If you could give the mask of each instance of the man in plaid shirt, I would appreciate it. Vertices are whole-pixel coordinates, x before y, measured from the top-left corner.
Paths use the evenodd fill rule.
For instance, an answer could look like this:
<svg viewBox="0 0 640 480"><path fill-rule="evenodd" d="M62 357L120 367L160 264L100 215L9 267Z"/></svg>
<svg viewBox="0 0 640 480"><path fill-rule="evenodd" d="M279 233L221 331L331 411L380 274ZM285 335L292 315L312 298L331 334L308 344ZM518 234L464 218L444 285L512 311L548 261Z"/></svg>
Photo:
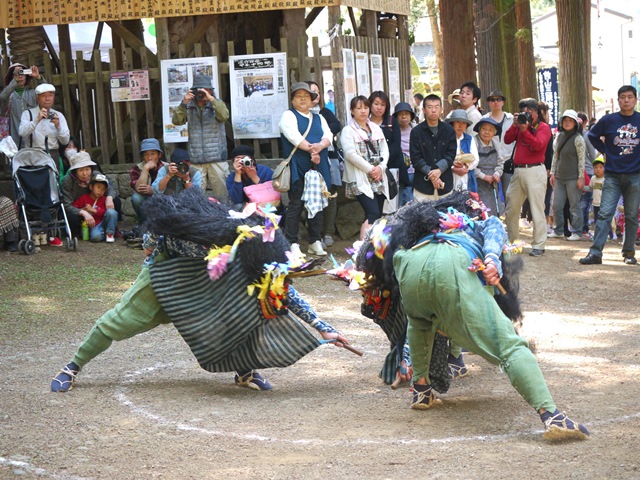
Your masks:
<svg viewBox="0 0 640 480"><path fill-rule="evenodd" d="M145 219L142 206L145 201L153 195L153 190L151 186L157 176L159 171L165 164L162 160L163 154L158 139L151 138L142 141L140 151L143 160L132 168L130 172L131 186L134 192L131 198L133 207L137 217L139 225L143 223Z"/></svg>

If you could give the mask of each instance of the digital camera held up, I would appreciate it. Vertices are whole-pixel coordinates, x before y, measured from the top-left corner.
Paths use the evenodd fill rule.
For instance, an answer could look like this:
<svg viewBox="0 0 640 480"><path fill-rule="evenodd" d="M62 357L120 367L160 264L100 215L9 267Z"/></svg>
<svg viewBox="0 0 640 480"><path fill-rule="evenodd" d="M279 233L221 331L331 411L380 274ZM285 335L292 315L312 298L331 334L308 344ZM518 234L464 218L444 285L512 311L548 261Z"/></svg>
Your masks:
<svg viewBox="0 0 640 480"><path fill-rule="evenodd" d="M526 112L522 112L517 115L517 122L520 124L525 125L529 123L532 123L532 116L530 113Z"/></svg>
<svg viewBox="0 0 640 480"><path fill-rule="evenodd" d="M18 70L19 75L32 75L32 73L33 73L31 68L25 69L26 68L22 68Z"/></svg>
<svg viewBox="0 0 640 480"><path fill-rule="evenodd" d="M204 92L200 92L199 90L200 89L195 87L190 89L192 92L195 98L200 101L206 98Z"/></svg>
<svg viewBox="0 0 640 480"><path fill-rule="evenodd" d="M249 156L245 156L239 160L242 167L251 167L252 165L252 161L250 157Z"/></svg>
<svg viewBox="0 0 640 480"><path fill-rule="evenodd" d="M189 171L189 165L186 163L182 161L178 162L175 165L179 173L183 175L187 174Z"/></svg>

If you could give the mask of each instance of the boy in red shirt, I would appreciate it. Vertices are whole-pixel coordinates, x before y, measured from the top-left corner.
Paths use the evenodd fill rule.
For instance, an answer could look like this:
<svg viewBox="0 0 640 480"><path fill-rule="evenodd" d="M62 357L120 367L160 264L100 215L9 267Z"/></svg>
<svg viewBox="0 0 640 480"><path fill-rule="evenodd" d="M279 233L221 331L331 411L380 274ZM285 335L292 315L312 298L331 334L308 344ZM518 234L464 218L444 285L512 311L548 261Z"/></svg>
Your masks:
<svg viewBox="0 0 640 480"><path fill-rule="evenodd" d="M117 221L117 212L113 209L106 209L106 199L105 194L109 187L107 177L101 174L97 174L90 182L89 186L90 192L82 195L73 203L73 206L89 213L93 217L93 222L88 222L90 230L90 241L95 242L99 242L104 241L106 235L106 243L115 243L114 234Z"/></svg>

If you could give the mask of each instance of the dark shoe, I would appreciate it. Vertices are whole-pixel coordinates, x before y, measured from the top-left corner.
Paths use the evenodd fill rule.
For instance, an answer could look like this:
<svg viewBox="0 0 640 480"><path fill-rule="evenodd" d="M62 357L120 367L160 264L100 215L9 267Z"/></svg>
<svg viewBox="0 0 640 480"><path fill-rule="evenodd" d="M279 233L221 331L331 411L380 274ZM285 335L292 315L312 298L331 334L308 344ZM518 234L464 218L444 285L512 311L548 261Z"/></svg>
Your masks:
<svg viewBox="0 0 640 480"><path fill-rule="evenodd" d="M425 410L430 408L434 405L441 403L441 400L438 399L435 393L430 385L420 385L413 383L413 396L411 406L412 410L413 409Z"/></svg>
<svg viewBox="0 0 640 480"><path fill-rule="evenodd" d="M240 374L236 373L234 380L237 385L242 386L256 390L264 391L265 390L271 390L273 386L256 371L250 371L244 374Z"/></svg>
<svg viewBox="0 0 640 480"><path fill-rule="evenodd" d="M636 260L635 256L629 256L625 255L624 258L624 263L628 265L637 265L637 258Z"/></svg>
<svg viewBox="0 0 640 480"><path fill-rule="evenodd" d="M75 381L76 377L80 370L79 366L72 362L64 367L52 380L51 385L51 392L65 392L69 391L73 388Z"/></svg>
<svg viewBox="0 0 640 480"><path fill-rule="evenodd" d="M457 358L450 354L449 353L448 362L449 370L449 374L450 378L454 379L463 377L469 375L469 371L464 363L462 354Z"/></svg>
<svg viewBox="0 0 640 480"><path fill-rule="evenodd" d="M529 254L529 256L535 257L539 257L545 254L545 250L541 249L532 249L532 250Z"/></svg>
<svg viewBox="0 0 640 480"><path fill-rule="evenodd" d="M541 418L545 426L545 431L543 435L545 440L554 441L559 441L575 439L582 440L586 439L590 434L585 426L570 419L562 412L557 409L554 413L546 412L540 415Z"/></svg>
<svg viewBox="0 0 640 480"><path fill-rule="evenodd" d="M602 257L594 255L595 254L589 254L585 257L580 259L579 262L580 264L587 265L602 264Z"/></svg>

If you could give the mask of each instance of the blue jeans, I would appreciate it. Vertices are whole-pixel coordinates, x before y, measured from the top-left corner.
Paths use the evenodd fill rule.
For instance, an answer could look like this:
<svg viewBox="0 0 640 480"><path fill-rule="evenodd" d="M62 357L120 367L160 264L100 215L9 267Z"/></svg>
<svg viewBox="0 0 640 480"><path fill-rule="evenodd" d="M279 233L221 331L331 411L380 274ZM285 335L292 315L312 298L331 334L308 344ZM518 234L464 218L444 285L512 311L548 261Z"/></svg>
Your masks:
<svg viewBox="0 0 640 480"><path fill-rule="evenodd" d="M98 224L94 227L90 229L90 242L99 242L104 241L106 236L105 233L114 234L115 232L117 222L118 214L115 209L107 209L103 221Z"/></svg>
<svg viewBox="0 0 640 480"><path fill-rule="evenodd" d="M593 243L589 251L590 254L601 257L604 246L609 232L610 224L616 210L620 196L623 196L626 235L622 249L623 254L635 256L635 243L638 226L638 209L640 198L640 172L632 174L622 174L606 173L605 181L603 185L601 203L595 228Z"/></svg>
<svg viewBox="0 0 640 480"><path fill-rule="evenodd" d="M143 195L137 192L134 192L131 197L132 206L136 214L137 220L138 220L138 224L142 224L146 219L143 210L143 203L151 197L150 195Z"/></svg>
<svg viewBox="0 0 640 480"><path fill-rule="evenodd" d="M592 204L593 198L593 191L583 191L581 197L581 206L583 214L583 222L582 233L588 233L589 229L589 216Z"/></svg>
<svg viewBox="0 0 640 480"><path fill-rule="evenodd" d="M402 206L413 200L413 187L414 173L407 173L410 181L410 185L400 185L402 186L400 202L400 206Z"/></svg>

